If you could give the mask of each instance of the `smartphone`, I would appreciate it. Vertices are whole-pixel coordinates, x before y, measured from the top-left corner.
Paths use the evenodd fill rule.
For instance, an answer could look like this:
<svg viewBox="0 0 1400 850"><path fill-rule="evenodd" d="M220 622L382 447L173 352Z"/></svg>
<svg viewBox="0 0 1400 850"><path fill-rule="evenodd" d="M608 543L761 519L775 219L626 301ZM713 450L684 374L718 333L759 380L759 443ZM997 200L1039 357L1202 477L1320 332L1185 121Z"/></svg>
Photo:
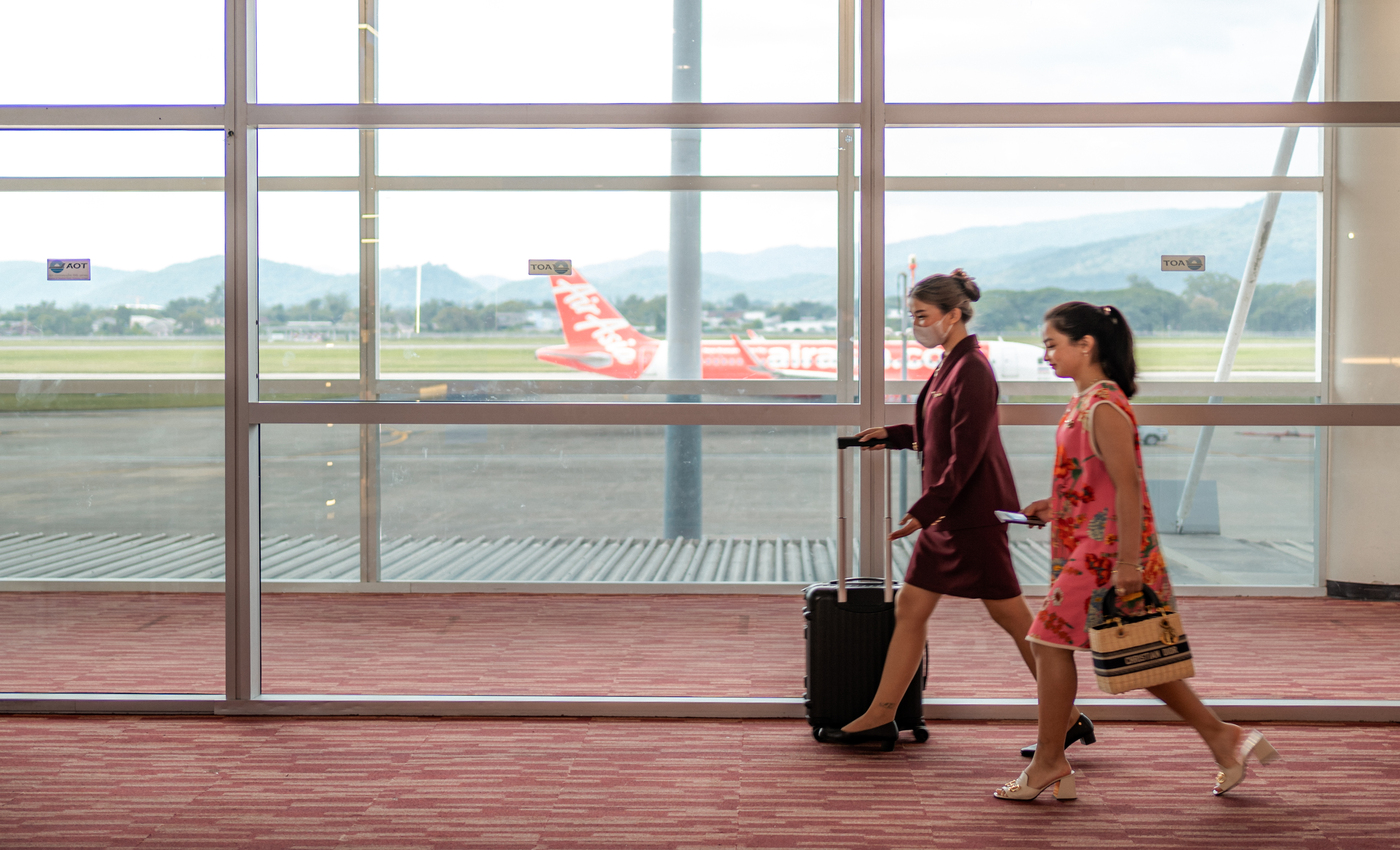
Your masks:
<svg viewBox="0 0 1400 850"><path fill-rule="evenodd" d="M994 512L995 517L1002 522L1007 523L1024 524L1033 527L1042 527L1045 525L1044 521L1034 517L1029 517L1022 513L1003 511L998 510Z"/></svg>

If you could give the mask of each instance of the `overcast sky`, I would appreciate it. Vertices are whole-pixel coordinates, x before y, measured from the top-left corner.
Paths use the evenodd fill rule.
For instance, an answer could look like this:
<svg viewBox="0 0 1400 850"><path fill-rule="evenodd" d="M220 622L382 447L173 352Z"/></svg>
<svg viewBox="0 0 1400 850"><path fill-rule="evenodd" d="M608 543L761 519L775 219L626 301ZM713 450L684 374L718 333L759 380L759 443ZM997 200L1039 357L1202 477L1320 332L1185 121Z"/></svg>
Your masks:
<svg viewBox="0 0 1400 850"><path fill-rule="evenodd" d="M888 96L891 101L1284 100L1290 96L1316 4L1310 0L988 0L978 3L888 0ZM669 100L671 4L662 0L512 0L381 0L380 102L644 102ZM222 1L123 2L6 3L7 49L0 53L0 103L213 103L222 101ZM584 265L666 248L667 202L664 193L386 193L382 199L382 255L385 266L437 261L471 274L519 277L529 256L569 256ZM888 173L939 175L1267 175L1280 133L1272 129L1116 130L901 130L888 133ZM216 194L15 195L0 206L0 260L90 255L100 265L150 269L223 252L222 203ZM704 96L708 101L830 101L837 95L837 0L705 0ZM591 131L383 131L382 174L665 174L669 167L667 130ZM259 7L259 99L265 102L348 102L356 99L356 2L352 0L264 0ZM222 137L216 132L114 133L0 133L0 176L218 175L222 168ZM967 227L1158 207L1238 206L1251 198L1226 194L960 194L952 196L890 194L887 210L890 241ZM749 252L786 244L834 245L836 203L832 194L711 193L704 200L704 250ZM260 245L263 257L340 273L357 267L356 209L353 194L263 194ZM704 171L711 174L833 174L836 166L835 130L715 131L704 133ZM280 131L262 133L261 174L355 174L354 131ZM1317 132L1304 130L1291 173L1317 174Z"/></svg>

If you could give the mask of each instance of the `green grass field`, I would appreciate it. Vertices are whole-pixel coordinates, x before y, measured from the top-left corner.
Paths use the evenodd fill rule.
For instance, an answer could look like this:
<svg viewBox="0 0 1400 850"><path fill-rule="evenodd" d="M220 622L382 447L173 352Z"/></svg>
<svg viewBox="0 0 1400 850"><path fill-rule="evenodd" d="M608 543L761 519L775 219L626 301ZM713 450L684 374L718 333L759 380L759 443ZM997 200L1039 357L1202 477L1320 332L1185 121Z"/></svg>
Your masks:
<svg viewBox="0 0 1400 850"><path fill-rule="evenodd" d="M1146 372L1171 372L1184 371L1215 372L1224 343L1221 335L1209 337L1144 337L1137 340L1136 351L1139 370ZM1315 345L1312 338L1269 337L1263 338L1245 337L1238 350L1234 367L1238 371L1309 371L1313 369ZM1029 336L1025 337L1006 336L1005 340L1038 345L1040 340Z"/></svg>
<svg viewBox="0 0 1400 850"><path fill-rule="evenodd" d="M96 340L0 340L0 374L22 375L135 373L140 374L223 373L223 348L219 342ZM494 372L567 372L571 370L536 360L534 349L561 341L553 337L502 337L488 339L388 341L381 345L381 370L390 373ZM358 373L358 352L353 343L276 343L264 343L260 349L260 372L265 375L284 373ZM1143 371L1214 371L1224 341L1219 337L1181 338L1141 338L1138 343L1139 368ZM1243 341L1234 366L1239 371L1307 371L1313 368L1314 342L1306 338L1258 338ZM1007 340L1036 344L1032 338Z"/></svg>
<svg viewBox="0 0 1400 850"><path fill-rule="evenodd" d="M0 340L0 375L15 376L133 374L223 374L222 342L175 340L34 340ZM385 373L565 373L573 371L535 360L534 349L561 341L555 337L502 337L466 339L391 340L381 346L381 370ZM114 393L92 394L43 392L0 395L0 412L52 410L84 411L219 406L224 399L218 394L184 394ZM276 343L264 343L260 349L260 373L271 378L279 374L357 374L359 353L353 343ZM1220 337L1181 338L1141 339L1138 345L1139 369L1149 372L1213 372L1223 343ZM1243 341L1235 366L1240 371L1310 371L1314 363L1312 339L1266 338ZM1034 344L1036 339L1007 339Z"/></svg>

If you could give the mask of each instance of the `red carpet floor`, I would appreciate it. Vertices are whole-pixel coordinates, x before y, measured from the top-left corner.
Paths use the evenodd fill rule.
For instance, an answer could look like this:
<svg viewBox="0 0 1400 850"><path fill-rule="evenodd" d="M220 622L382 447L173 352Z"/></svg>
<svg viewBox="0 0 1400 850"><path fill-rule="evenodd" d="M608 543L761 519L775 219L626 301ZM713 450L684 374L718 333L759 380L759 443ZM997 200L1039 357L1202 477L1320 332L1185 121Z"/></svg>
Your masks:
<svg viewBox="0 0 1400 850"><path fill-rule="evenodd" d="M1306 850L1400 847L1392 790L1400 779L1400 729L1395 726L1264 727L1285 759L1259 771L1223 799L1209 794L1214 771L1207 752L1189 729L1172 725L1101 724L1099 744L1070 751L1080 779L1078 801L1022 804L992 800L991 789L1023 769L1014 748L1032 736L1029 724L934 724L930 743L903 745L891 754L818 745L799 721L498 720L317 720L204 718L0 717L0 848L198 848L284 850L295 848L847 848L1296 848Z"/></svg>
<svg viewBox="0 0 1400 850"><path fill-rule="evenodd" d="M800 598L750 596L622 596L270 594L263 599L265 693L800 696L804 662ZM223 598L214 594L0 593L0 692L223 692ZM1325 599L1187 598L1180 605L1196 658L1196 687L1205 697L1399 699L1400 603ZM1032 682L1005 634L988 620L980 603L949 598L937 610L932 624L930 695L945 697L1032 697ZM1100 696L1083 662L1081 694Z"/></svg>

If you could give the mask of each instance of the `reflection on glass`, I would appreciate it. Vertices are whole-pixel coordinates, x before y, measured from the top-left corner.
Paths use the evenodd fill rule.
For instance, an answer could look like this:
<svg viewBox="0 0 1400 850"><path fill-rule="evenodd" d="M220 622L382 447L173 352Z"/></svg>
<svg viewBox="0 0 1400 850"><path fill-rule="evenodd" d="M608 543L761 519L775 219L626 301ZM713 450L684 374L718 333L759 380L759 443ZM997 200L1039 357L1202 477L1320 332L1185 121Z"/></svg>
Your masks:
<svg viewBox="0 0 1400 850"><path fill-rule="evenodd" d="M1145 477L1172 579L1177 586L1312 586L1316 580L1315 551L1316 428L1217 427L1201 480L1193 493L1191 510L1179 532L1176 521L1192 456L1201 428L1180 426L1140 426ZM1050 490L1054 448L1054 427L1009 425L1001 430L1022 502L1045 498ZM1013 554L1021 582L1032 586L1049 584L1049 532L1011 527ZM910 468L906 492L910 501L918 496L918 470Z"/></svg>

